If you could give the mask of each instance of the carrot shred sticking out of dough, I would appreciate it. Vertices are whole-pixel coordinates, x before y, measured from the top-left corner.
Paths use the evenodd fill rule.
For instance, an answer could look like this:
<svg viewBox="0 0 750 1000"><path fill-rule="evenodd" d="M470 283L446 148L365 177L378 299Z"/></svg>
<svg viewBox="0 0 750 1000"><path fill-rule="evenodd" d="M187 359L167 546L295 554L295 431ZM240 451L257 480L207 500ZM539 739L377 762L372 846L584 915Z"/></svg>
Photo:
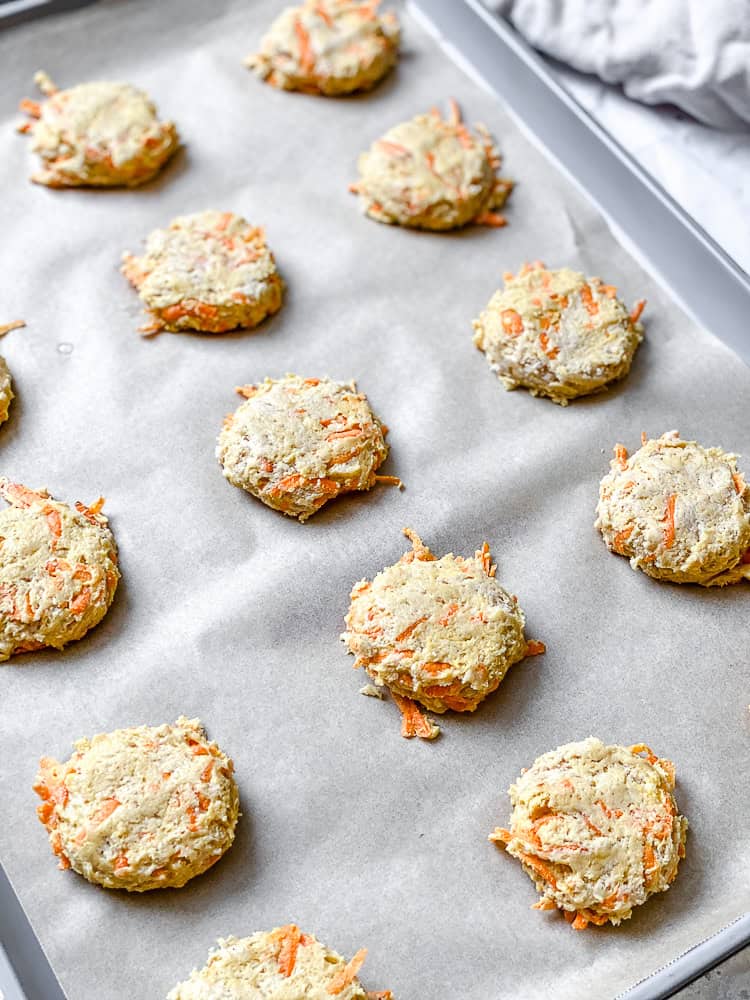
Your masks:
<svg viewBox="0 0 750 1000"><path fill-rule="evenodd" d="M367 955L367 949L363 948L358 951L346 965L346 966L335 975L327 987L327 992L332 995L338 995L347 987L351 984L365 960Z"/></svg>
<svg viewBox="0 0 750 1000"><path fill-rule="evenodd" d="M619 465L621 470L624 470L627 466L628 452L624 445L617 443L614 448L615 458Z"/></svg>
<svg viewBox="0 0 750 1000"><path fill-rule="evenodd" d="M104 497L100 496L92 505L86 505L79 501L76 501L75 506L76 510L80 513L91 523L95 525L98 523L96 517L101 511L106 501Z"/></svg>
<svg viewBox="0 0 750 1000"><path fill-rule="evenodd" d="M676 494L671 494L667 499L665 514L663 519L664 525L664 548L668 549L673 546L675 539L675 514Z"/></svg>
<svg viewBox="0 0 750 1000"><path fill-rule="evenodd" d="M746 485L744 481L743 477L741 473L737 472L732 474L732 478L734 485L737 494L741 494L744 490Z"/></svg>
<svg viewBox="0 0 750 1000"><path fill-rule="evenodd" d="M406 527L401 531L411 542L414 550L401 558L405 561L410 561L415 558L420 561L434 561L436 558L429 548L424 544L418 534L411 528Z"/></svg>
<svg viewBox="0 0 750 1000"><path fill-rule="evenodd" d="M635 305L630 313L631 322L636 323L640 317L646 304L646 300L639 300Z"/></svg>
<svg viewBox="0 0 750 1000"><path fill-rule="evenodd" d="M404 156L411 156L411 152L407 148L400 144L384 139L379 139L376 144L387 153L390 155Z"/></svg>
<svg viewBox="0 0 750 1000"><path fill-rule="evenodd" d="M302 70L307 73L311 72L315 65L315 57L312 51L309 34L299 18L295 18L294 25L294 29L299 47L300 63Z"/></svg>
<svg viewBox="0 0 750 1000"><path fill-rule="evenodd" d="M474 219L475 224L496 228L501 228L507 226L507 220L505 216L499 213L491 211L484 211Z"/></svg>
<svg viewBox="0 0 750 1000"><path fill-rule="evenodd" d="M385 485L393 485L400 489L404 489L404 485L399 477L384 475L375 475L375 483L379 482Z"/></svg>
<svg viewBox="0 0 750 1000"><path fill-rule="evenodd" d="M653 752L649 746L643 743L639 743L629 747L630 752L636 755L646 754L646 758L651 765L656 764L659 760L658 756Z"/></svg>
<svg viewBox="0 0 750 1000"><path fill-rule="evenodd" d="M490 552L489 544L484 541L482 548L475 553L476 558L481 560L483 569L488 577L494 577L496 572L497 566L492 563Z"/></svg>
<svg viewBox="0 0 750 1000"><path fill-rule="evenodd" d="M526 657L540 655L546 653L546 646L543 642L535 640L528 640L526 648Z"/></svg>
<svg viewBox="0 0 750 1000"><path fill-rule="evenodd" d="M279 948L276 957L280 974L286 978L290 977L294 969L298 949L302 935L300 930L294 923L280 928L274 935L278 943Z"/></svg>
<svg viewBox="0 0 750 1000"><path fill-rule="evenodd" d="M613 548L615 552L622 555L626 555L623 546L632 533L634 529L633 525L630 525L615 534L613 541Z"/></svg>
<svg viewBox="0 0 750 1000"><path fill-rule="evenodd" d="M391 692L395 703L402 715L401 735L405 738L409 739L417 736L426 740L431 740L439 736L439 727L432 723L422 712L416 702Z"/></svg>
<svg viewBox="0 0 750 1000"><path fill-rule="evenodd" d="M6 324L0 325L0 336L3 336L12 331L26 326L26 322L23 320L17 320Z"/></svg>

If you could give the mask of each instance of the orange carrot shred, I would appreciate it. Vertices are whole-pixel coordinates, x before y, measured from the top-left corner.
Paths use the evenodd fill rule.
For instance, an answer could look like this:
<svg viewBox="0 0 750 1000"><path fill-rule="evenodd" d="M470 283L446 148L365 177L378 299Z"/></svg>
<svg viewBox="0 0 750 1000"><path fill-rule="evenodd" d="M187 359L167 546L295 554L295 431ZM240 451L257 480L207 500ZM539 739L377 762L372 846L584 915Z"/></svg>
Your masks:
<svg viewBox="0 0 750 1000"><path fill-rule="evenodd" d="M287 978L292 974L296 961L297 952L301 939L302 935L299 928L294 923L280 928L279 934L280 938L280 947L277 956L277 960L281 975Z"/></svg>
<svg viewBox="0 0 750 1000"><path fill-rule="evenodd" d="M476 224L487 226L493 228L501 228L507 226L507 221L506 217L499 213L490 211L486 211L479 214L474 220Z"/></svg>
<svg viewBox="0 0 750 1000"><path fill-rule="evenodd" d="M521 317L514 309L505 309L500 313L502 326L505 333L510 336L519 336L523 331L523 322Z"/></svg>
<svg viewBox="0 0 750 1000"><path fill-rule="evenodd" d="M351 984L365 960L367 955L367 949L363 948L358 951L347 964L344 968L333 977L327 988L327 992L333 995L337 995L342 992L345 988Z"/></svg>
<svg viewBox="0 0 750 1000"><path fill-rule="evenodd" d="M628 453L625 447L621 444L616 444L614 449L616 462L617 461L623 471L626 468L627 464Z"/></svg>
<svg viewBox="0 0 750 1000"><path fill-rule="evenodd" d="M646 300L639 300L635 305L632 310L630 314L630 318L633 323L636 323L640 317L646 304Z"/></svg>
<svg viewBox="0 0 750 1000"><path fill-rule="evenodd" d="M667 499L666 509L663 521L665 525L664 530L664 548L668 549L673 546L675 539L675 514L676 494L671 494Z"/></svg>
<svg viewBox="0 0 750 1000"><path fill-rule="evenodd" d="M402 715L401 735L405 738L409 739L415 736L429 740L438 735L437 729L422 712L416 702L392 692L393 699Z"/></svg>
<svg viewBox="0 0 750 1000"><path fill-rule="evenodd" d="M531 656L540 655L546 653L546 646L543 642L535 640L529 640L527 643L526 652L526 656Z"/></svg>

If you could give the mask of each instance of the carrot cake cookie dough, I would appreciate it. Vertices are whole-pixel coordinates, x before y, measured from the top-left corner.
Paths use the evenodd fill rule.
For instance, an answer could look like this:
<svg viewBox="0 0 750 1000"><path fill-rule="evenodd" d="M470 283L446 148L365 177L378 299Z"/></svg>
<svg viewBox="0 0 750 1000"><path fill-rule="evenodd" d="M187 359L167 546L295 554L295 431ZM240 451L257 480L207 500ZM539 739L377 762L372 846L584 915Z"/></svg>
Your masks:
<svg viewBox="0 0 750 1000"><path fill-rule="evenodd" d="M429 230L450 230L472 223L501 227L507 220L497 212L504 204L513 186L512 182L498 177L496 171L502 161L485 126L476 125L473 131L463 124L456 101L450 101L451 111L446 121L437 109L391 128L358 158L359 180L349 187L358 196L363 211L376 221Z"/></svg>
<svg viewBox="0 0 750 1000"><path fill-rule="evenodd" d="M39 72L33 77L46 99L40 102L24 99L20 106L31 120L19 127L19 131L30 133L32 140L32 151L41 158L41 169L31 177L32 181L56 188L82 186L138 186L153 177L179 147L179 140L174 123L158 121L156 108L145 92L125 83L107 82L85 83L60 91L45 73Z"/></svg>
<svg viewBox="0 0 750 1000"><path fill-rule="evenodd" d="M297 90L326 95L339 95L370 89L382 79L396 63L400 38L399 23L394 13L378 13L379 0L306 0L301 5L285 9L273 23L261 43L260 51L246 59L245 64L271 85L284 90Z"/></svg>
<svg viewBox="0 0 750 1000"><path fill-rule="evenodd" d="M144 726L122 729L77 741L73 755L64 763L43 756L34 789L43 800L37 810L61 869L71 868L90 881L108 888L139 892L162 887L179 887L217 862L233 843L239 808L232 762L206 734L198 720L181 717L172 725Z"/></svg>
<svg viewBox="0 0 750 1000"><path fill-rule="evenodd" d="M695 583L705 586L722 586L750 578L750 490L737 466L737 456L717 447L705 448L694 441L683 441L675 430L653 440L642 435L642 447L629 457L623 444L616 445L610 473L601 480L596 525L611 551L629 558L631 566L655 578L680 583Z"/></svg>
<svg viewBox="0 0 750 1000"><path fill-rule="evenodd" d="M0 495L11 505L0 513L0 660L6 660L15 653L38 650L48 646L60 649L69 642L80 638L103 618L112 601L119 578L116 545L105 516L100 512L104 502L103 497L90 507L78 502L73 509L66 504L55 500L44 490L34 490L0 477Z"/></svg>
<svg viewBox="0 0 750 1000"><path fill-rule="evenodd" d="M472 712L500 684L509 668L524 657L545 651L541 643L527 641L524 635L525 618L516 597L507 593L496 579L487 543L468 559L449 554L438 559L411 529L403 529L413 546L398 562L377 574L372 582L362 579L351 591L351 605L346 618L347 631L341 637L355 658L354 667L364 667L377 686L389 688L402 714L402 736L432 738L440 731L422 715L415 702L438 714L449 710Z"/></svg>
<svg viewBox="0 0 750 1000"><path fill-rule="evenodd" d="M393 1000L390 991L366 992L357 975L366 957L367 949L359 950L349 962L317 940L313 935L302 932L296 925L291 924L266 932L258 932L249 937L219 939L217 947L209 953L208 961L202 969L193 971L189 979L177 985L168 995L167 1000L286 1000Z"/></svg>
<svg viewBox="0 0 750 1000"><path fill-rule="evenodd" d="M14 396L10 372L4 358L0 357L0 423L5 422L8 417L10 404Z"/></svg>
<svg viewBox="0 0 750 1000"><path fill-rule="evenodd" d="M683 856L688 821L679 814L673 795L674 767L670 761L659 759L646 745L607 746L592 736L584 741L569 743L539 757L508 790L513 808L509 830L498 828L489 837L519 859L541 896L534 908L544 910L561 909L575 930L583 930L590 924L619 924L652 895L667 890L677 874L678 862Z"/></svg>
<svg viewBox="0 0 750 1000"><path fill-rule="evenodd" d="M231 484L247 491L274 509L304 521L330 500L345 492L370 490L377 482L401 485L395 477L375 475L388 453L385 437L387 429L373 413L364 394L357 392L354 382L340 383L327 378L304 378L290 374L279 380L267 378L260 384L242 386L236 391L247 400L225 419L216 452L224 474Z"/></svg>
<svg viewBox="0 0 750 1000"><path fill-rule="evenodd" d="M150 314L151 321L140 330L145 333L193 331L219 333L238 328L252 328L281 308L283 283L277 271L273 254L267 246L263 228L250 225L243 217L228 212L206 211L175 218L166 229L156 229L147 237L145 254L140 258L124 252L122 271L136 289Z"/></svg>
<svg viewBox="0 0 750 1000"><path fill-rule="evenodd" d="M570 399L599 391L615 380L623 378L630 369L634 354L643 336L643 327L638 321L645 303L641 301L630 311L617 296L617 289L594 277L590 278L570 269L549 270L540 262L523 265L517 276L508 271L504 275L505 287L494 294L487 307L474 322L474 344L485 353L490 366L508 390L523 386L536 396L544 396L564 406Z"/></svg>

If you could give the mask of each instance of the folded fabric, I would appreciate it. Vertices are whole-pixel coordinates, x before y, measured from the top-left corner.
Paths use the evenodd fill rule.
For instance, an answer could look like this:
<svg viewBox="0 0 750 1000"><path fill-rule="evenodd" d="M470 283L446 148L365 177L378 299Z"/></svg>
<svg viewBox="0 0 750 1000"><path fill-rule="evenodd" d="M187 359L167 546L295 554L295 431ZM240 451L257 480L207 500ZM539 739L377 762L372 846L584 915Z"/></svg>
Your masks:
<svg viewBox="0 0 750 1000"><path fill-rule="evenodd" d="M650 104L672 103L710 126L727 129L746 128L750 121L750 2L746 0L552 0L484 0L490 8L504 15L533 46L582 72L594 74L609 83L621 84L628 97Z"/></svg>

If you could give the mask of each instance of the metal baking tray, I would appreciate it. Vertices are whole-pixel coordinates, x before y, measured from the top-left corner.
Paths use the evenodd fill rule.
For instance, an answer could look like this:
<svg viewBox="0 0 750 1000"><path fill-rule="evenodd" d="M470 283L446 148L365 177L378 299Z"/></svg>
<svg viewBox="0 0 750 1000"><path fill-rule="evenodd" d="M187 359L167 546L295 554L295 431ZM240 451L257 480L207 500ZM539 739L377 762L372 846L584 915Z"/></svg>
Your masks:
<svg viewBox="0 0 750 1000"><path fill-rule="evenodd" d="M518 122L606 216L635 254L641 257L694 318L750 363L750 338L746 318L750 313L750 279L711 239L560 86L543 61L509 27L474 0L412 0L409 12L437 36L447 53L503 100ZM64 994L3 871L0 866L0 944L0 996L8 1000L63 1000ZM750 914L745 914L621 994L618 1000L654 1000L667 997L750 942ZM81 3L55 1L32 8L40 13ZM10 14L21 11L11 2ZM5 23L0 6L0 25Z"/></svg>

